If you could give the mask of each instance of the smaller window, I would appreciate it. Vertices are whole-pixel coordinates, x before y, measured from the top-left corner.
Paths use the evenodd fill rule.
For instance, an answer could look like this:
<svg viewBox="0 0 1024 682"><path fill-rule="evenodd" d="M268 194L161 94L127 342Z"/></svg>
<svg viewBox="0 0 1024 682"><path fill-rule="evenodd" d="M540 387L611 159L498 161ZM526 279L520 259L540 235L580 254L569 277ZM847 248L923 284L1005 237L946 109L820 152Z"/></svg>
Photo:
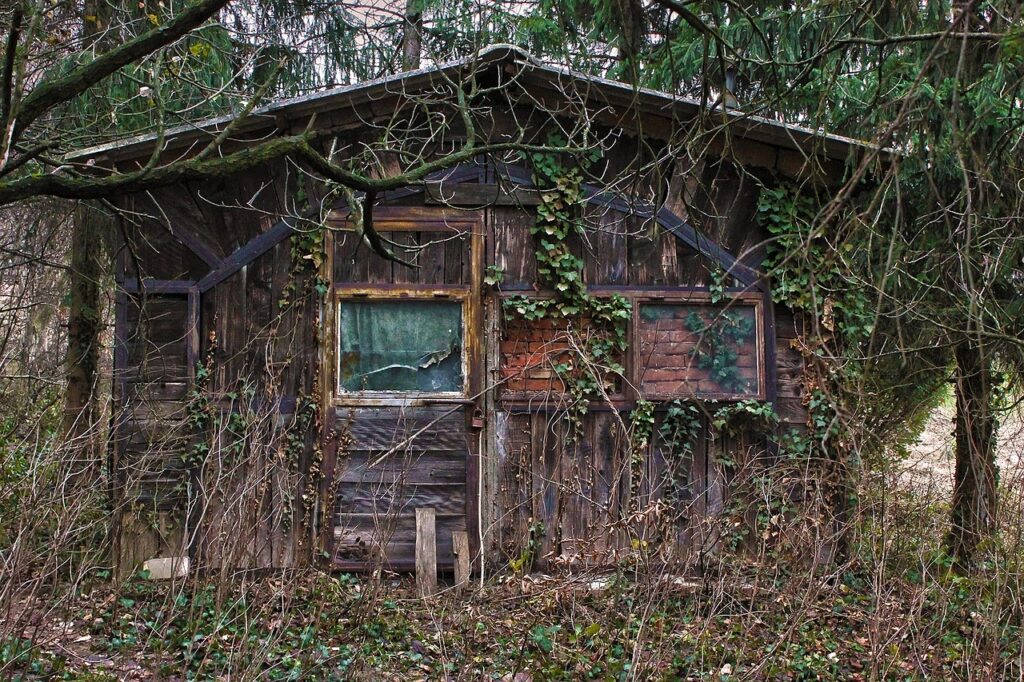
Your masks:
<svg viewBox="0 0 1024 682"><path fill-rule="evenodd" d="M636 364L640 391L644 396L662 398L688 396L723 399L756 397L760 395L760 348L758 342L758 317L756 308L753 304L737 300L727 306L698 303L640 303L638 319L639 358Z"/></svg>
<svg viewBox="0 0 1024 682"><path fill-rule="evenodd" d="M461 393L464 386L462 304L456 301L403 300L356 301L344 300L339 303L339 333L338 386L340 393L369 392Z"/></svg>

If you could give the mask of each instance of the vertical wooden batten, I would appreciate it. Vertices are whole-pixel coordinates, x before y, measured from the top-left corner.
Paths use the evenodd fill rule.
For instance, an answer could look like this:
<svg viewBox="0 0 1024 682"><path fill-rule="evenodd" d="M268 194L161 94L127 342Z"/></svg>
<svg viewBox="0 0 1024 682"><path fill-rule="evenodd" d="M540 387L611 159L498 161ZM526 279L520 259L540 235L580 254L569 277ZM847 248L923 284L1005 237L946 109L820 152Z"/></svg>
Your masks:
<svg viewBox="0 0 1024 682"><path fill-rule="evenodd" d="M457 589L461 590L468 586L470 576L471 564L471 560L468 534L464 531L454 531L453 536L454 570L454 584Z"/></svg>
<svg viewBox="0 0 1024 682"><path fill-rule="evenodd" d="M434 508L421 508L415 510L416 525L415 546L415 559L418 594L422 597L431 597L437 592L436 520Z"/></svg>

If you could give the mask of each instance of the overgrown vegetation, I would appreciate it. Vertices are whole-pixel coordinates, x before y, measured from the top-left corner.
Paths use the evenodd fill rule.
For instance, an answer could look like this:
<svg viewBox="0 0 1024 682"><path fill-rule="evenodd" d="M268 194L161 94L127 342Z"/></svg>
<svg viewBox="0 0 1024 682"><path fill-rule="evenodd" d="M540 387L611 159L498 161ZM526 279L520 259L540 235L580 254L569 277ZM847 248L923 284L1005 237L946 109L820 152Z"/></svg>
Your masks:
<svg viewBox="0 0 1024 682"><path fill-rule="evenodd" d="M584 200L582 187L584 170L599 158L599 150L565 163L559 153L533 153L529 158L540 195L536 222L531 230L534 240L539 285L554 297L512 296L504 300L504 311L525 320L556 319L566 324L569 330L579 341L579 351L553 367L568 389L568 409L573 429L578 429L591 401L605 399L623 375L624 353L628 346L627 329L632 309L630 301L617 293L604 298L588 292L583 276L584 261L573 250L573 241L577 243L584 231L582 211ZM550 133L546 142L552 148L566 148L569 144L560 133ZM587 149L585 141L577 146Z"/></svg>
<svg viewBox="0 0 1024 682"><path fill-rule="evenodd" d="M304 572L221 584L201 579L181 584L152 583L142 574L115 588L104 580L85 581L62 612L44 614L20 636L7 635L0 652L0 669L13 678L118 679L134 675L181 675L200 680L226 675L272 679L365 679L397 675L441 679L499 679L519 673L550 680L703 679L741 678L812 679L1012 679L1020 674L1021 604L993 585L1014 584L1020 579L1020 560L1009 547L995 549L979 573L968 578L954 573L942 553L941 501L901 486L899 495L882 494L899 479L886 477L864 489L868 516L855 561L821 577L730 556L712 565L703 579L689 581L670 574L599 573L573 579L516 577L504 579L468 596L449 593L429 602L418 599L410 583L386 580L383 591L364 578ZM771 532L788 532L797 525L784 517L764 526ZM18 605L30 612L46 604L29 600Z"/></svg>
<svg viewBox="0 0 1024 682"><path fill-rule="evenodd" d="M1021 141L1024 28L1019 3L930 1L909 4L808 0L794 3L544 0L534 3L411 1L404 8L283 2L14 2L2 12L4 61L0 74L0 557L0 677L99 680L149 676L200 679L647 679L1020 679L1022 672L1022 482L1013 442L1020 397L1024 308ZM355 209L383 191L418 183L442 164L429 155L457 118L463 125L445 162L528 160L541 193L532 235L542 294L508 297L507 314L564 323L576 345L555 364L573 426L623 378L630 304L624 297L593 295L583 282L583 181L592 173L614 192L629 195L635 176L656 175L657 196L683 172L688 217L710 235L722 216L700 216L700 193L730 193L730 180L698 187L707 167L733 161L726 104L751 126L753 114L865 139L874 144L856 163L839 168L775 153L772 169L743 170L759 187L756 222L767 238L739 257L766 256L761 266L775 303L795 311L804 333L792 340L806 367L799 378L808 414L806 428L779 429L779 413L766 401L640 400L622 422L628 484L615 492L628 554L604 566L551 577L533 575L545 536L559 531L527 518L521 551L504 571L468 593L420 601L400 579L296 570L261 576L225 570L163 583L113 573L118 538L133 515L177 554L193 545L164 526L156 497L125 506L111 481L144 490L146 466L115 468L109 452L117 425L109 407L112 316L109 247L138 217L68 223L63 210L40 197L106 201L127 189L152 190L183 177L199 185L289 154L288 172L329 185ZM538 145L516 137L488 146L476 134L474 113L491 87L466 77L416 101L416 114L381 125L356 151L324 147L289 119L244 155L232 155L233 125L206 145L106 177L73 156L90 144L194 122L206 114L248 114L264 100L393 73L410 44L422 45L425 62L457 57L510 37L543 60L699 99L704 111L658 149L638 137L632 160L599 158L604 141L554 135ZM225 382L209 356L195 366L181 431L143 438L143 457L157 458L172 439L191 439L175 479L189 515L198 485L230 513L218 534L228 566L251 551L253 527L303 535L316 551L332 507L323 500L322 385L294 337L302 317L318 334L328 281L323 229L302 230L292 240L292 267L267 329L253 330L260 370L303 375L291 418L281 422L275 386ZM691 358L725 390L743 388L734 361L753 331L749 319L729 310L713 317L691 312L685 327L704 339ZM938 406L956 465L923 487L906 479L914 442ZM660 550L688 502L695 474L728 481L728 494L707 493L686 532L693 574L677 575ZM641 506L648 459L655 450L666 460L659 499ZM734 445L709 464L700 438L707 423L709 436ZM395 254L367 220L364 236L378 253ZM713 272L710 303L724 303L724 272ZM265 220L256 191L246 190L254 224ZM301 182L294 218L316 201ZM631 115L627 97L600 115ZM493 267L484 283L500 288L503 273ZM70 358L75 397L64 404ZM564 120L584 116L571 105L556 112ZM285 502L268 513L266 495Z"/></svg>

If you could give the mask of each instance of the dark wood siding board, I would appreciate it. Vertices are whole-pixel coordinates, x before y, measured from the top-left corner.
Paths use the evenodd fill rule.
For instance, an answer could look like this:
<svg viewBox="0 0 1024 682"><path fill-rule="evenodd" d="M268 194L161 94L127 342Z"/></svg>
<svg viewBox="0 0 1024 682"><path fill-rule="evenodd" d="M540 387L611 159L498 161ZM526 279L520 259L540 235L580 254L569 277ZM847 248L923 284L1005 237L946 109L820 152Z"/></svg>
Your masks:
<svg viewBox="0 0 1024 682"><path fill-rule="evenodd" d="M748 287L759 287L759 280L757 274L749 267L738 260L719 246L712 240L698 233L694 227L666 209L661 209L657 215L660 225L699 253L705 254L718 264L729 274Z"/></svg>
<svg viewBox="0 0 1024 682"><path fill-rule="evenodd" d="M675 239L652 222L634 218L629 221L627 248L629 265L628 272L628 284L635 286L668 287L679 285Z"/></svg>
<svg viewBox="0 0 1024 682"><path fill-rule="evenodd" d="M366 525L365 518L373 518L399 524L408 523L418 506L433 507L441 518L451 518L441 524L450 543L450 524L464 530L467 526L467 484L469 448L464 407L433 406L416 408L345 407L333 409L334 422L344 433L345 451L334 468L335 509L333 518L332 563L337 568L359 563L358 546L346 540L349 526L373 535L375 527ZM386 564L397 568L412 560L414 544L393 541L378 533L371 544L384 545ZM451 552L449 546L441 552L442 558L450 564ZM370 553L360 560L365 564L380 556Z"/></svg>
<svg viewBox="0 0 1024 682"><path fill-rule="evenodd" d="M399 570L408 570L405 564L413 558L415 551L415 515L408 515L386 518L351 514L339 519L332 536L336 566L347 564L357 569L367 570L382 556L391 559L383 562L384 566ZM465 526L462 518L439 515L437 519L437 563L443 568L450 568L453 563L452 534L456 531L465 531Z"/></svg>
<svg viewBox="0 0 1024 682"><path fill-rule="evenodd" d="M682 282L677 255L677 239L651 221L642 221L634 218L631 222L632 226L628 240L629 285L672 287L678 286Z"/></svg>
<svg viewBox="0 0 1024 682"><path fill-rule="evenodd" d="M195 200L194 193L187 184L153 189L136 195L136 204L164 229L210 267L217 267L224 252L220 252L215 243L210 243L199 235L215 236L222 233L211 226L207 217L200 209Z"/></svg>
<svg viewBox="0 0 1024 682"><path fill-rule="evenodd" d="M657 430L654 440L654 456L657 460L659 469L655 481L656 498L665 500L670 521L670 535L665 539L671 544L670 551L673 558L682 558L686 553L691 541L696 496L695 463L705 440L705 435L702 426L693 436L688 457L680 456L678 443L667 443ZM662 413L657 415L659 428L665 415ZM669 486L673 487L669 496Z"/></svg>
<svg viewBox="0 0 1024 682"><path fill-rule="evenodd" d="M335 530L331 516L337 488L340 484L339 477L340 464L339 459L339 451L342 441L347 441L347 425L338 421L336 411L330 406L330 391L325 387L320 406L323 423L321 434L323 454L323 474L320 479L319 502L319 519L320 525L319 541L327 553L328 563L332 561L336 550L334 538ZM322 376L330 376L328 371L322 367ZM321 379L321 386L326 386L326 382ZM347 451L344 455L347 464L348 459Z"/></svg>
<svg viewBox="0 0 1024 682"><path fill-rule="evenodd" d="M279 268L290 267L291 263L290 243L286 241L278 244L272 249L255 259L252 265L251 285L254 289L253 298L258 313L253 319L257 329L263 329L273 319L277 306L273 291L276 273Z"/></svg>
<svg viewBox="0 0 1024 682"><path fill-rule="evenodd" d="M704 254L699 253L677 238L676 243L676 259L678 276L681 285L691 287L707 287L711 281L711 274L714 270L712 263Z"/></svg>
<svg viewBox="0 0 1024 682"><path fill-rule="evenodd" d="M174 237L180 241L209 266L214 269L219 266L221 262L221 257L209 246L203 241L197 237L189 230L180 226L176 226L173 222L169 225L169 229Z"/></svg>
<svg viewBox="0 0 1024 682"><path fill-rule="evenodd" d="M239 182L226 188L225 197L215 197L223 207L224 221L229 233L235 236L236 245L240 247L271 227L274 221L272 217L307 209L303 206L294 206L295 188L291 187L288 161L283 159L263 167L256 172L247 172L238 178Z"/></svg>
<svg viewBox="0 0 1024 682"><path fill-rule="evenodd" d="M731 163L723 162L716 165L718 169L714 182L716 189L714 200L720 232L716 235L719 243L729 252L738 256L746 263L756 263L755 255L752 250L764 237L757 228L756 218L759 189L756 179Z"/></svg>
<svg viewBox="0 0 1024 682"><path fill-rule="evenodd" d="M130 295L123 286L118 288L115 321L115 364L118 407L113 428L114 434L112 492L116 497L162 513L177 515L185 501L183 485L188 474L181 455L195 440L186 422L184 392L167 388L187 385L189 341L188 327L190 308L187 295ZM124 256L115 276L123 282Z"/></svg>
<svg viewBox="0 0 1024 682"><path fill-rule="evenodd" d="M465 454L467 450L463 406L447 407L433 407L405 408L379 408L371 407L337 408L339 422L350 424L348 431L351 440L350 449L364 451L385 451L394 449L398 452L442 451Z"/></svg>
<svg viewBox="0 0 1024 682"><path fill-rule="evenodd" d="M790 398L778 398L776 411L783 425L806 425L807 421L807 409L802 398L796 397Z"/></svg>
<svg viewBox="0 0 1024 682"><path fill-rule="evenodd" d="M306 327L297 319L293 301L282 309L281 304L291 281L291 239L279 243L274 247L273 269L270 275L270 303L272 311L272 329L275 334L273 342L267 350L270 354L268 361L273 370L281 373L280 390L284 395L296 395L302 391L297 379L298 364L294 356L294 336ZM296 290L302 290L300 285Z"/></svg>
<svg viewBox="0 0 1024 682"><path fill-rule="evenodd" d="M443 186L435 182L427 182L423 201L428 205L464 206L480 208L499 205L508 206L526 207L539 205L540 199L538 192L531 189L505 186L498 184L464 183L456 185L447 183Z"/></svg>
<svg viewBox="0 0 1024 682"><path fill-rule="evenodd" d="M780 344L777 349L776 364L777 380L776 378L777 391L776 400L794 398L800 399L803 393L802 378L804 366L802 354L787 344Z"/></svg>
<svg viewBox="0 0 1024 682"><path fill-rule="evenodd" d="M575 440L561 447L560 477L562 509L561 556L574 564L587 563L592 555L591 546L593 539L590 529L593 471L591 464L593 456L593 419L589 414L584 420L580 433Z"/></svg>
<svg viewBox="0 0 1024 682"><path fill-rule="evenodd" d="M288 161L283 159L271 162L227 178L185 183L185 192L191 200L189 219L202 225L203 233L216 242L220 253L229 254L267 229L273 221L270 216L285 214L291 207L293 190L288 187L289 170ZM180 198L178 202L183 212L187 210L186 201Z"/></svg>
<svg viewBox="0 0 1024 682"><path fill-rule="evenodd" d="M362 256L367 262L367 266L366 281L371 284L395 283L393 268L408 269L403 266L387 259L368 248L363 252ZM391 241L395 241L395 233L388 231L380 231L379 233L382 238ZM378 230L384 226L378 225Z"/></svg>
<svg viewBox="0 0 1024 682"><path fill-rule="evenodd" d="M586 201L593 207L605 207L641 219L655 219L660 226L698 252L706 255L746 286L757 286L758 282L757 274L713 240L701 234L688 222L665 207L659 209L649 202L639 201L629 201L621 197L610 194L595 186L585 183L582 188ZM507 178L525 186L533 186L529 171L521 167L506 164L498 170Z"/></svg>
<svg viewBox="0 0 1024 682"><path fill-rule="evenodd" d="M417 243L420 249L417 253L417 263L420 267L417 273L417 281L422 284L468 284L461 277L461 265L459 270L460 276L459 281L446 280L447 254L449 242L455 242L453 249L453 257L456 257L455 251L460 251L457 255L461 262L464 238L448 236L442 233L426 232L415 233Z"/></svg>
<svg viewBox="0 0 1024 682"><path fill-rule="evenodd" d="M386 230L394 224L381 220L377 225L382 237L403 247L391 247L398 257L414 263L417 267L409 267L386 259L373 252L366 244L357 240L353 232L346 230L336 230L334 257L334 281L339 284L371 284L379 286L404 286L422 284L469 285L470 253L469 244L470 226L447 227L436 215L433 222L414 223L423 230Z"/></svg>
<svg viewBox="0 0 1024 682"><path fill-rule="evenodd" d="M245 378L245 353L248 346L248 338L246 334L245 323L247 316L247 300L249 265L241 267L238 273L224 284L224 289L227 295L225 322L226 333L223 340L226 353L225 358L227 373L225 388L233 389L239 386L239 382Z"/></svg>
<svg viewBox="0 0 1024 682"><path fill-rule="evenodd" d="M188 317L186 321L188 376L190 386L196 387L196 371L199 358L201 323L201 298L197 287L191 287L188 296ZM203 499L190 499L186 512L187 516L186 529L198 529L204 514ZM198 467L188 466L189 491L197 491L202 489L200 482ZM193 562L197 559L198 545L197 534L189 532L185 535L188 539L188 555Z"/></svg>
<svg viewBox="0 0 1024 682"><path fill-rule="evenodd" d="M204 293L233 275L246 265L273 248L293 233L296 221L292 218L285 218L226 257L219 268L211 272L200 280L198 284L200 291Z"/></svg>
<svg viewBox="0 0 1024 682"><path fill-rule="evenodd" d="M365 272L359 272L359 265L365 261L357 260L357 256L360 240L355 232L348 230L340 230L330 229L333 245L333 282L354 282L365 281Z"/></svg>
<svg viewBox="0 0 1024 682"><path fill-rule="evenodd" d="M121 285L125 292L133 294L188 294L196 285L195 280L160 280L144 278L140 280L136 278L129 278L124 280Z"/></svg>
<svg viewBox="0 0 1024 682"><path fill-rule="evenodd" d="M467 476L465 456L455 453L433 450L420 453L400 453L381 460L379 451L350 451L346 453L344 469L337 475L337 482L344 484L396 484L400 483L413 484L443 483L464 484Z"/></svg>
<svg viewBox="0 0 1024 682"><path fill-rule="evenodd" d="M531 431L533 440L532 445L532 494L533 518L543 524L544 534L540 540L537 561L539 566L548 566L550 558L558 554L560 538L560 518L559 501L560 465L559 448L562 439L559 418L543 414L534 414Z"/></svg>
<svg viewBox="0 0 1024 682"><path fill-rule="evenodd" d="M174 382L155 381L133 382L124 381L123 390L117 397L119 401L140 402L173 402L185 399L190 387L190 383L184 381Z"/></svg>
<svg viewBox="0 0 1024 682"><path fill-rule="evenodd" d="M534 214L511 207L495 207L490 210L493 224L492 230L494 241L494 264L503 274L502 286L532 288L536 280L536 261L533 237L530 232L535 220Z"/></svg>
<svg viewBox="0 0 1024 682"><path fill-rule="evenodd" d="M127 368L128 360L128 314L129 298L123 285L126 266L126 251L122 249L118 252L115 273L115 278L118 284L115 295L114 363L113 370L114 376L115 400L123 401L126 396L124 374Z"/></svg>
<svg viewBox="0 0 1024 682"><path fill-rule="evenodd" d="M532 515L532 417L528 414L515 414L499 413L500 424L498 439L499 477L497 522L499 535L499 546L506 562L518 559L526 549L529 532L529 519Z"/></svg>
<svg viewBox="0 0 1024 682"><path fill-rule="evenodd" d="M229 386L227 360L230 356L228 330L231 314L231 309L229 303L229 287L225 285L217 287L205 295L211 301L214 312L214 319L211 328L214 332L214 346L211 350L214 369L211 377L210 384L214 391L227 391Z"/></svg>
<svg viewBox="0 0 1024 682"><path fill-rule="evenodd" d="M481 530L478 513L479 505L484 501L480 499L481 469L481 432L471 428L471 421L475 410L467 409L464 416L465 421L464 430L468 444L468 452L465 458L465 479L460 483L464 491L465 499L463 508L465 512L465 525L469 536L469 540L472 556L471 563L476 564L476 557L481 556Z"/></svg>
<svg viewBox="0 0 1024 682"><path fill-rule="evenodd" d="M194 221L176 213L182 201L180 187L172 187L152 192L170 192L170 197L157 203L152 196L145 193L135 193L125 200L130 216L125 227L132 255L128 270L132 276L141 275L161 279L188 279L201 277L212 267L181 239L181 228L191 228ZM209 260L220 260L216 254L207 254ZM196 226L196 231L202 233L202 226ZM135 272L137 266L142 270L139 274Z"/></svg>
<svg viewBox="0 0 1024 682"><path fill-rule="evenodd" d="M620 424L623 415L612 412L593 413L593 499L595 508L593 521L594 531L598 538L594 548L607 553L620 548L621 543L616 529L621 515L624 496L629 491L625 468L628 464L628 458L624 456L625 439Z"/></svg>
<svg viewBox="0 0 1024 682"><path fill-rule="evenodd" d="M480 461L480 490L478 511L481 543L478 571L484 569L488 561L493 562L498 554L500 536L496 522L500 517L500 471L501 455L498 438L505 438L501 432L507 425L503 422L506 415L498 412L497 394L494 386L499 366L498 352L500 335L499 302L494 296L485 296L483 300L484 328L481 336L482 350L481 354L482 364L480 373L483 389L481 399L484 428L482 437L483 449ZM484 251L487 263L493 263L493 240L490 230L484 229ZM490 225L490 215L485 213L485 222Z"/></svg>
<svg viewBox="0 0 1024 682"><path fill-rule="evenodd" d="M469 251L469 241L466 236L448 236L444 242L444 283L452 285L456 284L465 285L471 284L469 273L471 264L471 255Z"/></svg>
<svg viewBox="0 0 1024 682"><path fill-rule="evenodd" d="M628 220L623 214L613 211L594 209L588 206L583 210L589 231L589 240L593 250L585 260L585 280L588 285L602 286L627 284L628 261L626 248L628 227Z"/></svg>
<svg viewBox="0 0 1024 682"><path fill-rule="evenodd" d="M338 496L336 501L338 514L377 514L381 516L411 514L419 507L433 507L440 515L465 516L465 486L461 484L438 483L426 484L382 484L343 485L339 487Z"/></svg>
<svg viewBox="0 0 1024 682"><path fill-rule="evenodd" d="M188 376L186 348L187 296L154 295L141 298L128 297L127 310L127 354L125 370L125 377L171 380L186 380Z"/></svg>
<svg viewBox="0 0 1024 682"><path fill-rule="evenodd" d="M247 341L246 355L249 366L247 374L253 379L259 382L261 374L267 369L267 345L276 341L272 324L277 303L273 297L275 259L279 251L275 248L255 260L248 268L248 286L245 292L246 304L245 334Z"/></svg>
<svg viewBox="0 0 1024 682"><path fill-rule="evenodd" d="M709 527L707 496L708 480L708 445L709 437L707 416L701 416L701 425L694 448L690 473L690 485L692 493L692 500L688 507L691 531L688 537L692 552L701 554Z"/></svg>

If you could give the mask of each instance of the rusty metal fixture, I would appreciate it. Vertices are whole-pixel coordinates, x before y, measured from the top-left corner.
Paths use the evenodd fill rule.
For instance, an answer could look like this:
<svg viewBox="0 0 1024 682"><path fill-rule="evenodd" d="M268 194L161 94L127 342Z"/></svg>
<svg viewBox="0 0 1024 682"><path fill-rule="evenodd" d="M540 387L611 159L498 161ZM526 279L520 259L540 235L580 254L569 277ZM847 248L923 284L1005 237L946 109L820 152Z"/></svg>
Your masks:
<svg viewBox="0 0 1024 682"><path fill-rule="evenodd" d="M472 429L477 430L483 429L485 424L485 420L482 412L480 408L476 408L473 413L471 419L470 425Z"/></svg>

